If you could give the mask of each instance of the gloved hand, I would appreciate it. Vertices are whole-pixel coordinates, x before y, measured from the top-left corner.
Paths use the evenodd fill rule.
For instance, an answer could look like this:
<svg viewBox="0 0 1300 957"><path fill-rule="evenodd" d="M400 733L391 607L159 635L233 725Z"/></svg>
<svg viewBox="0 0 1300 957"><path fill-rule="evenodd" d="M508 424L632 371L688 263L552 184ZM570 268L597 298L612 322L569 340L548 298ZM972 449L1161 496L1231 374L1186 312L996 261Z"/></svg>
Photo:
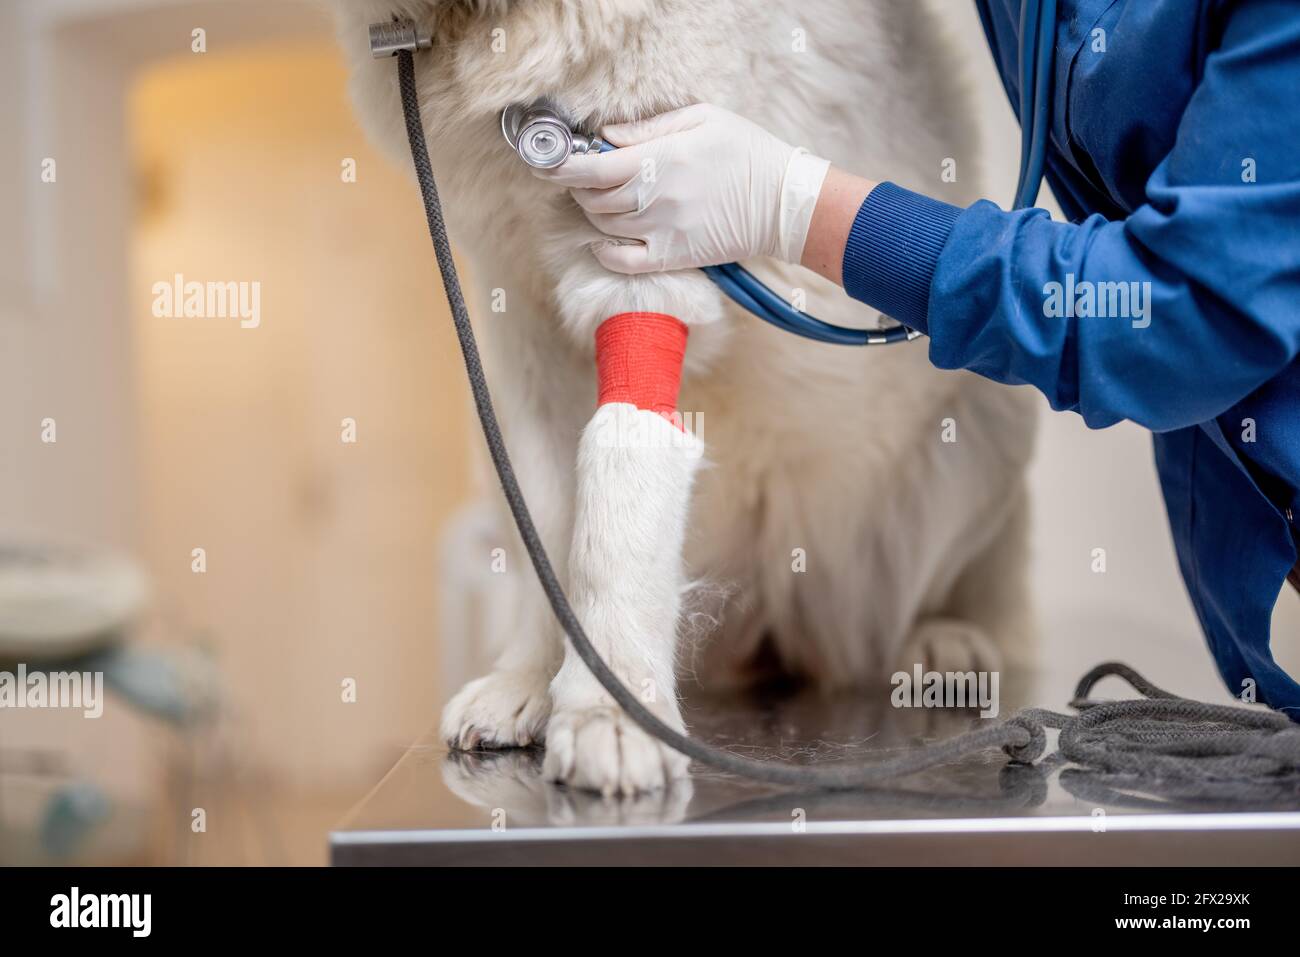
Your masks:
<svg viewBox="0 0 1300 957"><path fill-rule="evenodd" d="M680 269L769 256L796 263L800 260L813 211L830 163L787 144L746 119L710 104L697 104L632 123L607 126L600 135L619 149L599 154L576 155L552 170L534 170L539 177L568 187L591 223L612 238L592 249L601 265L625 274Z"/></svg>

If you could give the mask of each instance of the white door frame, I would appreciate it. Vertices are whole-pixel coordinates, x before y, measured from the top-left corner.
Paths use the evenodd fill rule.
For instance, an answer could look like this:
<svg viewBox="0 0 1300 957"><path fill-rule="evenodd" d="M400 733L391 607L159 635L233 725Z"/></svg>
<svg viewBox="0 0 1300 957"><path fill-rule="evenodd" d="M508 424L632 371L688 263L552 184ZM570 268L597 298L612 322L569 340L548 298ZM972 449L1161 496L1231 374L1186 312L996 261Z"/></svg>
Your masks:
<svg viewBox="0 0 1300 957"><path fill-rule="evenodd" d="M306 0L21 0L0 5L0 173L0 180L0 371L0 537L24 539L71 539L131 547L138 543L135 436L135 386L128 278L133 206L126 109L130 86L140 71L168 58L191 56L192 30L204 29L208 56L268 41L329 36L329 23L320 5ZM41 422L55 419L57 443L41 442ZM41 181L45 158L55 160L55 183Z"/></svg>

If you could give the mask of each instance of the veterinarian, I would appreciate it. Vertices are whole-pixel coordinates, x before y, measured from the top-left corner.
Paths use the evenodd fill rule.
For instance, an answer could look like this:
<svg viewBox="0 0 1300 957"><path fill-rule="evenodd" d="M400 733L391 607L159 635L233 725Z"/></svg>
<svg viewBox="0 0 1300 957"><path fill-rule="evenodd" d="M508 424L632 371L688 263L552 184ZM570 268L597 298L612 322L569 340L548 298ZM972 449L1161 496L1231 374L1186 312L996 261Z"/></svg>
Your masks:
<svg viewBox="0 0 1300 957"><path fill-rule="evenodd" d="M870 177L886 171L839 169L721 108L699 105L601 131L620 150L574 158L548 175L569 186L594 225L616 240L593 251L606 268L625 273L671 270L772 256L799 263L842 285L848 294L928 336L930 360L943 369L970 369L1004 384L1033 384L1056 410L1074 410L1096 429L1127 419L1153 430L1156 459L1182 574L1222 675L1232 692L1300 716L1300 686L1274 662L1269 649L1270 615L1287 578L1300 589L1296 519L1300 514L1300 6L1293 0L1063 0L1057 22L1046 177L1069 222L1055 222L1040 208L1008 212L985 200L965 209ZM1012 104L1019 104L1019 0L976 0L991 50Z"/></svg>

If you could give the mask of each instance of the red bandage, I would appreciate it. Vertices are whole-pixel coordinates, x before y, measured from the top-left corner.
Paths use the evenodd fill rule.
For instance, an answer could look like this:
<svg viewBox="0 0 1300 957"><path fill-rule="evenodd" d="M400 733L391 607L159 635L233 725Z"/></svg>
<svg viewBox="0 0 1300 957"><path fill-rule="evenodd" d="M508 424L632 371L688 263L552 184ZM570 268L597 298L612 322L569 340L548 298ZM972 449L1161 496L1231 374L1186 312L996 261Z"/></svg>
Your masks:
<svg viewBox="0 0 1300 957"><path fill-rule="evenodd" d="M598 406L610 403L629 403L640 409L656 412L681 427L680 419L675 417L681 372L688 331L685 324L665 313L632 312L614 315L596 329L596 349L598 380Z"/></svg>

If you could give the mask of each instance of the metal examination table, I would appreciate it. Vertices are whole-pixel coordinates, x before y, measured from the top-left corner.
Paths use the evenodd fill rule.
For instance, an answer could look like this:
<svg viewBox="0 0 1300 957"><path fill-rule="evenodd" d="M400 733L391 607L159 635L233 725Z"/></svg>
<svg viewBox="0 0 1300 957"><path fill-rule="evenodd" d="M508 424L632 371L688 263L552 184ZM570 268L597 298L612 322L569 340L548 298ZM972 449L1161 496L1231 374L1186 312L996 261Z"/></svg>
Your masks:
<svg viewBox="0 0 1300 957"><path fill-rule="evenodd" d="M840 793L790 793L694 767L690 781L665 793L620 801L567 790L542 781L540 750L452 754L432 735L407 750L390 772L330 835L331 860L335 865L806 864L962 865L1275 865L1300 863L1300 808L1180 808L1148 795L1132 793L1099 797L1083 771L1041 770L1009 764L993 752L915 776L887 790ZM965 713L891 709L881 696L826 698L803 695L781 699L700 699L687 702L687 723L694 735L757 757L813 762L846 760L953 734L981 719ZM1007 715L1029 697L1004 686L1001 711ZM1098 689L1099 696L1122 697L1127 689L1117 685Z"/></svg>

